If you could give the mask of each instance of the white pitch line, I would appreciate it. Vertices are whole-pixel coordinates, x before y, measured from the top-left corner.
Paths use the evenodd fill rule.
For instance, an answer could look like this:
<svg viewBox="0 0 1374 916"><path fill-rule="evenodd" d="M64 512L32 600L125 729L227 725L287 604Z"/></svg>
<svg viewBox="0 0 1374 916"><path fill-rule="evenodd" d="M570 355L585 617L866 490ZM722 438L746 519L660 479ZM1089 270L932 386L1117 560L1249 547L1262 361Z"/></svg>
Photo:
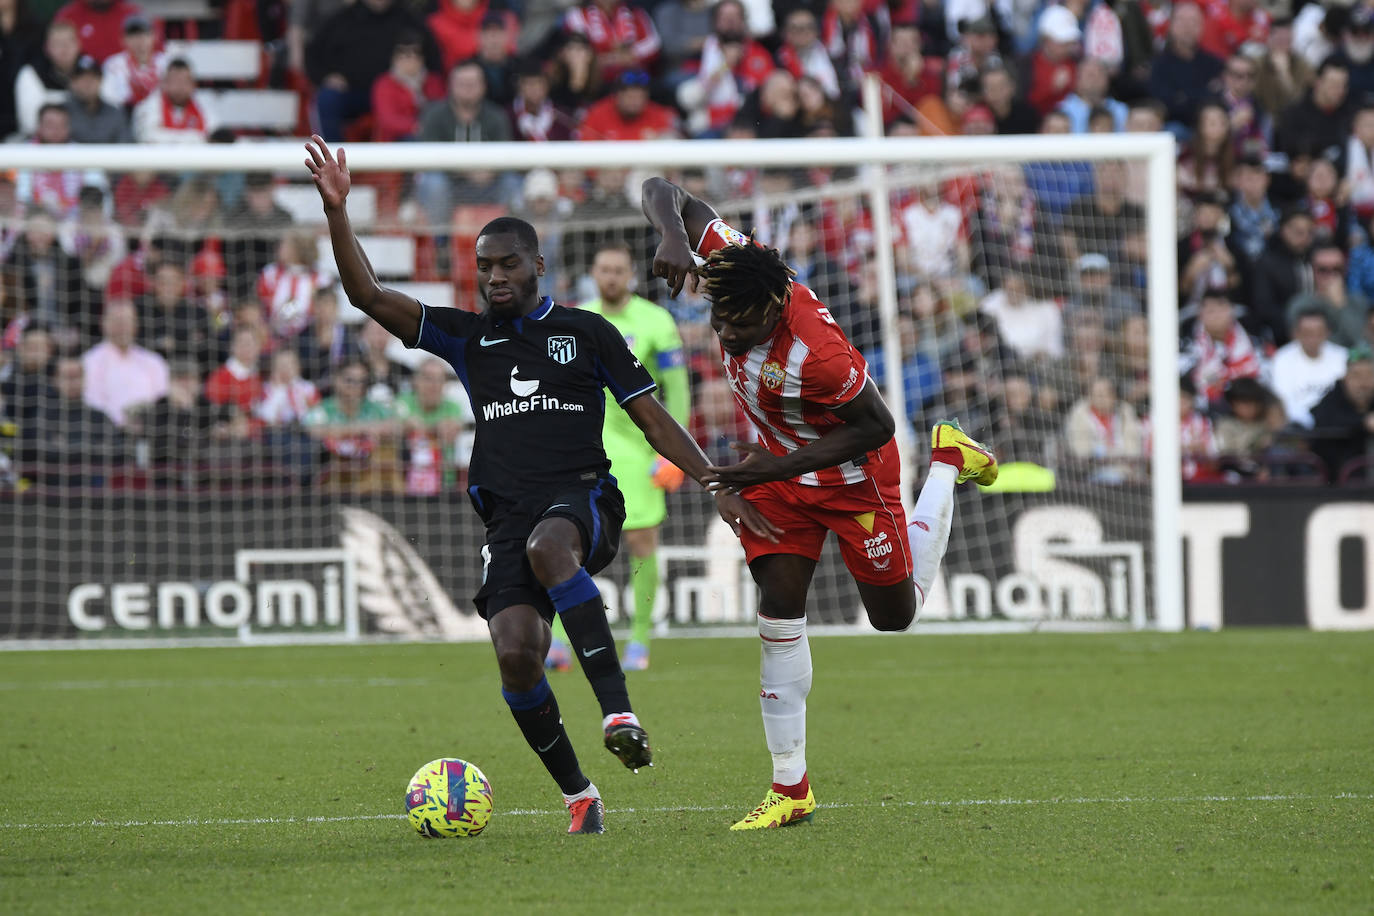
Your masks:
<svg viewBox="0 0 1374 916"><path fill-rule="evenodd" d="M267 688L273 689L303 687L369 687L431 686L435 681L429 678L398 678L341 676L329 678L229 678L76 680L20 682L0 682L0 691L45 691L138 689L142 690L234 687Z"/></svg>
<svg viewBox="0 0 1374 916"><path fill-rule="evenodd" d="M985 807L1015 807L1061 805L1118 805L1264 802L1374 800L1374 794L1347 793L1327 795L1303 794L1274 794L1239 796L1215 795L1152 797L1119 796L1109 797L1021 798L895 801L826 803L817 806L822 809ZM406 819L404 814L367 814L359 815L207 819L134 820L116 821L93 820L63 823L2 823L0 827L2 831L71 829L82 828L194 827L327 823ZM737 806L672 806L639 808L633 807L607 808L609 814L712 813L740 810ZM549 816L567 814L564 809L497 809L499 816Z"/></svg>

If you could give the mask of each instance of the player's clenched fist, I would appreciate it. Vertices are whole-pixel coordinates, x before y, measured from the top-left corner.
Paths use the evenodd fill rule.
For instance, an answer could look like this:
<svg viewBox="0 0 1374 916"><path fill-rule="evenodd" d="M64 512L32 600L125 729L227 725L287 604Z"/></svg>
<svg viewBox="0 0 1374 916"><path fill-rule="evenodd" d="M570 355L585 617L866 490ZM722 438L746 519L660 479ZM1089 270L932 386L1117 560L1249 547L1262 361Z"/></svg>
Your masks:
<svg viewBox="0 0 1374 916"><path fill-rule="evenodd" d="M653 274L664 279L667 283L674 298L680 293L684 286L690 282L689 290L695 291L695 274L696 264L690 246L684 239L674 238L665 238L656 249L653 264Z"/></svg>

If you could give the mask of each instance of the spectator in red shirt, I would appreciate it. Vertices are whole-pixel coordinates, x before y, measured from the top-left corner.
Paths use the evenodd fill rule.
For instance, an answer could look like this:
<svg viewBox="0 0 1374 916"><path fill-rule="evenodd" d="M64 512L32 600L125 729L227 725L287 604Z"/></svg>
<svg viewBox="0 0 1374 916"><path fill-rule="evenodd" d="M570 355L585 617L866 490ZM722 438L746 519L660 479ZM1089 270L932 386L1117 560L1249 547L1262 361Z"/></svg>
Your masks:
<svg viewBox="0 0 1374 916"><path fill-rule="evenodd" d="M123 29L126 18L144 13L141 7L125 0L71 0L57 11L53 20L71 22L76 28L83 52L101 62L122 51ZM159 23L157 30L160 39L161 28Z"/></svg>
<svg viewBox="0 0 1374 916"><path fill-rule="evenodd" d="M190 66L186 60L178 58L169 62L160 87L134 107L132 121L134 138L141 143L204 143L218 125L214 110L203 97L197 97L197 84Z"/></svg>
<svg viewBox="0 0 1374 916"><path fill-rule="evenodd" d="M616 0L593 0L566 11L563 20L563 31L585 36L596 54L602 82L611 83L626 70L646 70L652 66L661 49L661 40L651 17L643 8Z"/></svg>
<svg viewBox="0 0 1374 916"><path fill-rule="evenodd" d="M141 247L128 255L115 266L111 273L105 292L106 302L123 299L136 300L150 293L152 289L152 279L159 265L166 259L184 259L185 253L180 246L161 236L155 236L143 243Z"/></svg>
<svg viewBox="0 0 1374 916"><path fill-rule="evenodd" d="M515 52L515 40L519 32L519 21L510 10L492 10L490 0L440 0L437 10L426 18L426 22L439 46L445 71L451 70L454 64L477 55L482 22L490 14L497 15L506 20L511 53Z"/></svg>
<svg viewBox="0 0 1374 916"><path fill-rule="evenodd" d="M1039 21L1039 43L1028 59L1027 100L1042 116L1059 105L1072 91L1076 81L1076 60L1081 34L1077 21L1069 10L1059 5L1046 8Z"/></svg>
<svg viewBox="0 0 1374 916"><path fill-rule="evenodd" d="M1225 289L1208 289L1203 295L1192 339L1183 356L1183 368L1200 393L1212 404L1220 402L1228 383L1242 377L1257 378L1261 373L1259 354L1245 331L1236 319L1234 307Z"/></svg>
<svg viewBox="0 0 1374 916"><path fill-rule="evenodd" d="M1271 20L1268 12L1260 7L1257 0L1212 0L1205 4L1206 23L1200 44L1203 50L1223 60L1246 49L1246 44L1260 49L1267 42Z"/></svg>
<svg viewBox="0 0 1374 916"><path fill-rule="evenodd" d="M134 106L158 88L168 61L167 53L156 49L156 41L151 22L145 15L132 15L124 21L122 50L104 61L103 66L104 78L101 89L102 97L113 106Z"/></svg>
<svg viewBox="0 0 1374 916"><path fill-rule="evenodd" d="M677 117L672 109L649 100L649 75L643 71L631 70L621 74L616 83L617 87L613 94L591 106L576 132L576 138L580 140L642 140L675 137L677 133Z"/></svg>
<svg viewBox="0 0 1374 916"><path fill-rule="evenodd" d="M833 62L819 36L819 25L814 14L808 9L799 7L788 13L784 21L783 42L777 53L777 64L787 69L798 79L804 76L811 76L820 84L827 96L833 100L840 96L839 80ZM915 29L915 25L911 23L910 28Z"/></svg>
<svg viewBox="0 0 1374 916"><path fill-rule="evenodd" d="M245 415L252 414L254 407L262 400L264 388L259 366L261 355L261 344L257 332L250 328L240 328L234 332L231 339L230 354L227 360L212 372L206 380L204 392L206 399L215 405L235 407Z"/></svg>
<svg viewBox="0 0 1374 916"><path fill-rule="evenodd" d="M884 93L883 120L889 128L897 120L915 121L915 113L927 96L941 96L944 90L942 65L938 59L926 59L921 52L921 34L915 23L898 23L893 26L886 62L878 73L891 92Z"/></svg>
<svg viewBox="0 0 1374 916"><path fill-rule="evenodd" d="M744 8L737 0L722 0L713 10L712 31L704 43L698 75L681 83L677 91L678 104L687 112L689 132L694 136L718 137L740 108L746 95L757 88L775 67L771 54L749 36Z"/></svg>
<svg viewBox="0 0 1374 916"><path fill-rule="evenodd" d="M857 93L865 72L875 67L881 58L878 23L864 10L864 0L829 0L822 23L822 40L835 64L842 92Z"/></svg>
<svg viewBox="0 0 1374 916"><path fill-rule="evenodd" d="M443 96L445 90L443 78L426 68L420 38L413 34L402 34L393 46L391 69L376 79L371 90L374 123L373 140L377 142L391 142L413 139L418 130L420 112L424 105Z"/></svg>
<svg viewBox="0 0 1374 916"><path fill-rule="evenodd" d="M149 212L160 202L170 196L171 191L154 171L138 171L124 174L114 186L114 215L117 222L126 227L141 227Z"/></svg>

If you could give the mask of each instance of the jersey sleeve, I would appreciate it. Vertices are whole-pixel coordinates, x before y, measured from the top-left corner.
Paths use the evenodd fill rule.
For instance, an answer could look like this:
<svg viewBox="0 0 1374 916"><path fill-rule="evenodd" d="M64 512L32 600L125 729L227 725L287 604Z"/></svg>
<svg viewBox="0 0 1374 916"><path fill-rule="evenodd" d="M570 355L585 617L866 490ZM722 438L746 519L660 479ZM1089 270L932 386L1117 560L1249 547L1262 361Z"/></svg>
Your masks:
<svg viewBox="0 0 1374 916"><path fill-rule="evenodd" d="M653 373L659 385L659 396L670 415L685 427L690 419L691 402L690 397L690 377L685 363L684 346L676 325L669 313L664 311L655 340L655 365Z"/></svg>
<svg viewBox="0 0 1374 916"><path fill-rule="evenodd" d="M798 330L802 332L810 351L803 365L801 375L801 396L804 401L829 409L841 406L862 392L867 375L867 364L860 352L851 344L828 311L809 295L800 296L794 291L794 303L804 316L798 323ZM803 286L802 293L810 293Z"/></svg>
<svg viewBox="0 0 1374 916"><path fill-rule="evenodd" d="M620 332L608 321L599 315L594 315L590 333L595 345L596 358L595 369L597 377L621 407L640 395L654 391L657 386L648 370L632 352Z"/></svg>
<svg viewBox="0 0 1374 916"><path fill-rule="evenodd" d="M660 317L654 336L654 365L651 370L656 373L685 366L684 346L676 325L671 316L665 311Z"/></svg>
<svg viewBox="0 0 1374 916"><path fill-rule="evenodd" d="M828 343L809 355L803 367L801 387L802 400L830 409L842 406L858 395L863 388L867 374L866 362L856 349L847 344L837 345Z"/></svg>
<svg viewBox="0 0 1374 916"><path fill-rule="evenodd" d="M708 224L696 246L695 253L704 258L709 256L711 252L733 244L742 245L749 243L749 237L729 225L722 219L716 218Z"/></svg>
<svg viewBox="0 0 1374 916"><path fill-rule="evenodd" d="M456 359L461 359L461 351L466 341L475 331L480 321L480 315L455 308L420 305L422 310L419 333L415 341L403 341L407 348L425 350L451 363Z"/></svg>

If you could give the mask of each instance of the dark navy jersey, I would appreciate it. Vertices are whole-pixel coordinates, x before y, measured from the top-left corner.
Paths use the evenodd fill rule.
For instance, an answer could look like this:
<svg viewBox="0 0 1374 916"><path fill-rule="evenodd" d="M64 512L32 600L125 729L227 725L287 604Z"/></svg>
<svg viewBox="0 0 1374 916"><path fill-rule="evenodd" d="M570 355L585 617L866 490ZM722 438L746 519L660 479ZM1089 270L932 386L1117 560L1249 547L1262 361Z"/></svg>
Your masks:
<svg viewBox="0 0 1374 916"><path fill-rule="evenodd" d="M621 406L657 387L649 373L633 355L620 333L599 314L557 306L547 296L533 312L520 318L496 320L487 313L424 306L418 339L406 345L423 349L450 363L467 390L475 419L475 438L468 483L505 499L516 500L554 487L592 481L609 475L610 464L602 444L606 389Z"/></svg>

